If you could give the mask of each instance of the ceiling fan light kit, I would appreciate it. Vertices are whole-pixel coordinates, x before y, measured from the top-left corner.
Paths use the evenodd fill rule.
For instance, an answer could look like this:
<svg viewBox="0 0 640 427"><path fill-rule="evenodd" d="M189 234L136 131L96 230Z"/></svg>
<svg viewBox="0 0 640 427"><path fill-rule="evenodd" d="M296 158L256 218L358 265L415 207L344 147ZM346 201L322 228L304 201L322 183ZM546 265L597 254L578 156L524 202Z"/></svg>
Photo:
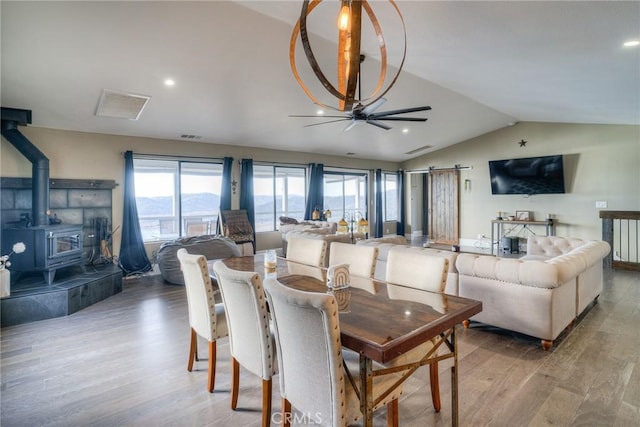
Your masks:
<svg viewBox="0 0 640 427"><path fill-rule="evenodd" d="M338 40L337 63L337 87L332 84L322 71L311 48L307 26L307 19L313 11L323 0L304 0L300 17L294 27L290 43L290 63L295 79L309 98L316 104L328 109L337 110L346 114L332 116L324 115L323 118L336 119L304 126L306 127L348 120L352 122L344 130L352 129L358 122L364 122L386 130L392 129L381 120L408 121L426 121L428 118L408 117L390 117L403 114L431 110L429 106L401 109L375 113L376 109L387 100L383 97L396 82L402 69L406 55L406 29L403 17L394 0L388 0L401 22L404 38L402 59L397 71L387 87L384 87L387 69L387 50L380 24L368 1L364 0L341 0L337 17ZM363 100L360 91L360 64L365 59L360 50L361 45L363 8L374 29L380 53L380 70L377 85L371 94ZM295 53L299 37L309 64L315 75L327 91L338 100L338 108L325 105L316 98L302 80L297 69ZM310 115L292 115L289 117L317 117ZM356 99L356 89L359 93Z"/></svg>

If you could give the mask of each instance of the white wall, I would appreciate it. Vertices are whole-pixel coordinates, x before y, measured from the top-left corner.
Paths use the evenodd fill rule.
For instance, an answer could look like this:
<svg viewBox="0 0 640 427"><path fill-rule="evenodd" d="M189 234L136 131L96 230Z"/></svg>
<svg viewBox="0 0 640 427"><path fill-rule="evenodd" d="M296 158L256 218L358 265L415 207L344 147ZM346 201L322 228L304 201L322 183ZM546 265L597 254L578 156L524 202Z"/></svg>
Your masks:
<svg viewBox="0 0 640 427"><path fill-rule="evenodd" d="M472 166L471 170L460 171L460 239L475 239L479 233L490 236L491 230L490 220L495 218L499 210L513 215L516 210L532 211L536 220L543 220L548 212L553 214L559 224L557 228L557 235L591 239L601 239L601 222L595 201L607 201L607 210L640 210L640 126L622 125L597 125L524 122L501 129L403 163L402 168L406 170L427 169L430 165L435 167ZM561 154L565 156L565 172L566 194L525 196L517 195L491 195L488 161L512 158ZM465 190L463 182L470 179L469 189ZM528 141L523 148L518 142L523 139Z"/></svg>
<svg viewBox="0 0 640 427"><path fill-rule="evenodd" d="M305 164L319 161L327 166L355 169L370 169L397 170L399 165L394 162L376 161L349 157L327 156L302 152L305 148L302 142L300 146L301 152L292 152L216 144L155 139L75 132L29 126L18 129L50 159L50 177L62 179L113 179L120 185L113 190L113 224L115 228L122 223L124 171L124 152L130 150L138 154L151 154L221 158L227 156L234 157L233 178L240 182L240 175L238 161L243 158L250 158L256 161ZM0 177L31 177L31 163L3 138L0 144ZM281 236L279 232L257 234L257 250L281 246ZM120 240L120 233L115 233L114 238L114 252L119 254ZM232 208L239 208L239 190L232 198ZM160 244L150 244L147 250L151 254Z"/></svg>

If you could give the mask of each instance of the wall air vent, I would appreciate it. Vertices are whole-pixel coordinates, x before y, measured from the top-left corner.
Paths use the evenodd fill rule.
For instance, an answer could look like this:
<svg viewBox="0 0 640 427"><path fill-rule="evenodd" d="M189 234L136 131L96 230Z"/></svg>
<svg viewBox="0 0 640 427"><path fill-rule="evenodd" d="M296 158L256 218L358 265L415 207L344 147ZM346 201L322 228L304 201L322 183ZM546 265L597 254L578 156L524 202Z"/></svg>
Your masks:
<svg viewBox="0 0 640 427"><path fill-rule="evenodd" d="M114 91L103 89L96 111L96 116L103 117L120 118L132 120L137 120L151 97L150 96Z"/></svg>
<svg viewBox="0 0 640 427"><path fill-rule="evenodd" d="M202 137L202 136L190 134L181 134L180 138L183 139L201 139Z"/></svg>
<svg viewBox="0 0 640 427"><path fill-rule="evenodd" d="M410 155L415 154L421 151L427 150L428 149L433 148L433 146L427 145L420 147L405 153L406 155Z"/></svg>

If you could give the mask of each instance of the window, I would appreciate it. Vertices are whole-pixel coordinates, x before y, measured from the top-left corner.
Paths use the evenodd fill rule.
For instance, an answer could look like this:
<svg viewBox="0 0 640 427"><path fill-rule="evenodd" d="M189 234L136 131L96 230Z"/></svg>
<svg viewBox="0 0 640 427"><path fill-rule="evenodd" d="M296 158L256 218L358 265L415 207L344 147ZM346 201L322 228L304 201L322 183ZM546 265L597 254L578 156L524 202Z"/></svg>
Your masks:
<svg viewBox="0 0 640 427"><path fill-rule="evenodd" d="M330 209L332 214L331 221L338 221L342 218L348 218L353 219L357 211L366 218L368 218L367 209L367 190L368 186L367 174L332 172L324 172L324 209Z"/></svg>
<svg viewBox="0 0 640 427"><path fill-rule="evenodd" d="M382 191L383 201L383 207L384 221L398 221L398 206L397 175L394 173L383 173L383 187Z"/></svg>
<svg viewBox="0 0 640 427"><path fill-rule="evenodd" d="M144 158L134 158L136 202L142 235L145 242L172 239L182 236L189 236L215 233L219 208L222 177L222 164L193 161L169 160L160 160Z"/></svg>
<svg viewBox="0 0 640 427"><path fill-rule="evenodd" d="M306 167L285 167L270 165L254 165L253 169L254 189L255 224L255 232L275 231L279 223L279 216L288 216L299 220L303 219L305 210L306 180Z"/></svg>

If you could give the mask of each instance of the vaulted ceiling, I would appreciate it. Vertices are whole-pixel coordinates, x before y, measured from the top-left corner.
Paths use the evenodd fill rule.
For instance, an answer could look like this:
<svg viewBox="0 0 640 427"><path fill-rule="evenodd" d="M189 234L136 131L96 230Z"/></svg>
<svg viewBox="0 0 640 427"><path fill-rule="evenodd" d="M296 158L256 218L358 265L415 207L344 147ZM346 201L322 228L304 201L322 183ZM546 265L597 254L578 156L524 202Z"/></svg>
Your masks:
<svg viewBox="0 0 640 427"><path fill-rule="evenodd" d="M315 114L318 109L306 96L293 77L289 64L289 46L292 29L301 11L301 1L119 2L0 2L2 45L1 106L33 110L33 126L91 132L259 147L368 158L401 161L522 121L624 124L640 124L640 48L622 46L628 40L640 38L640 2L520 1L503 2L397 1L407 27L407 59L397 83L388 92L383 110L426 105L432 106L426 123L389 122L394 128L388 131L362 124L344 133L347 121L305 128L321 119L289 118L291 114ZM337 2L325 0L309 18L314 48L322 67L330 72L335 69ZM103 89L146 95L152 97L137 121L95 116L96 107ZM382 22L392 67L400 65L402 35L387 1L371 1ZM380 55L373 40L362 40L367 58L362 66L363 93L377 80ZM312 74L304 68L304 55L298 54L304 81L313 82ZM166 77L176 80L173 87L163 85Z"/></svg>

